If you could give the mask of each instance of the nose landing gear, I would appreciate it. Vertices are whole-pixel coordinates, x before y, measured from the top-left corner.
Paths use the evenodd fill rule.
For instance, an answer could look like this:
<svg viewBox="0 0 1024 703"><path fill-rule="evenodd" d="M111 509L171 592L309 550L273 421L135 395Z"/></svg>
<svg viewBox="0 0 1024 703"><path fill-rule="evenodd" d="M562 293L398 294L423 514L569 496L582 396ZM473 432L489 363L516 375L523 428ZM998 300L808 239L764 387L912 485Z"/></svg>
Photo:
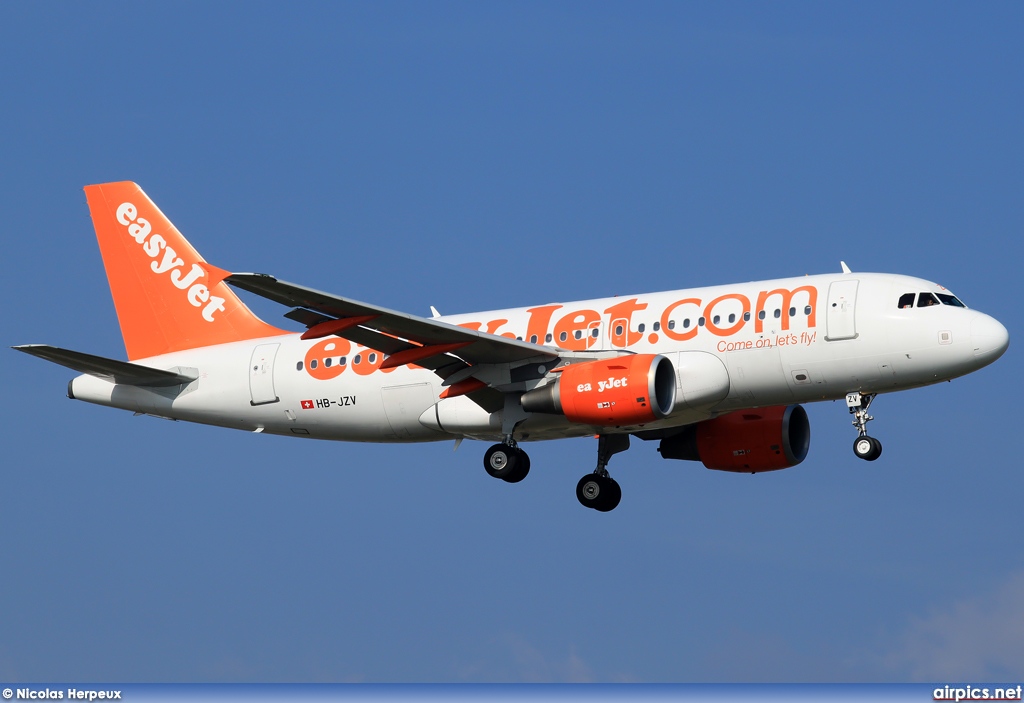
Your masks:
<svg viewBox="0 0 1024 703"><path fill-rule="evenodd" d="M577 484L576 493L578 500L583 506L602 512L612 511L619 503L621 499L621 489L618 483L610 477L606 467L612 455L626 450L629 446L629 435L625 434L599 435L597 467L593 473L583 476Z"/></svg>
<svg viewBox="0 0 1024 703"><path fill-rule="evenodd" d="M858 429L858 436L853 445L853 450L856 456L867 461L874 461L882 454L882 443L878 440L867 435L866 424L874 418L868 414L868 409L876 394L863 394L856 392L847 394L846 400L849 411L854 417L852 424Z"/></svg>

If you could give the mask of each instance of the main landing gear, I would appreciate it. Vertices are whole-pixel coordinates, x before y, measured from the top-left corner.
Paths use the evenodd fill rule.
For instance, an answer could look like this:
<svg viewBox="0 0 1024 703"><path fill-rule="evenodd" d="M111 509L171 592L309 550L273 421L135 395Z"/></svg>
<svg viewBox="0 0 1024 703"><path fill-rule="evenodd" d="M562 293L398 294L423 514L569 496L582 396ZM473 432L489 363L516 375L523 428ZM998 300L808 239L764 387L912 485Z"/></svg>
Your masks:
<svg viewBox="0 0 1024 703"><path fill-rule="evenodd" d="M612 511L621 501L621 489L618 483L610 477L607 466L612 455L626 450L629 446L629 435L625 434L599 435L597 468L593 472L582 477L577 485L576 494L579 501L583 506L602 512ZM520 449L512 436L508 434L503 442L490 447L484 455L484 467L489 475L510 483L521 482L530 471L530 459L526 452Z"/></svg>
<svg viewBox="0 0 1024 703"><path fill-rule="evenodd" d="M876 394L863 394L856 392L847 394L846 399L849 412L854 416L853 425L858 429L858 436L853 445L853 450L856 456L867 461L874 461L882 454L882 443L878 440L867 435L866 424L874 418L868 414L868 409Z"/></svg>
<svg viewBox="0 0 1024 703"><path fill-rule="evenodd" d="M629 435L625 434L599 435L597 467L593 473L583 476L577 484L576 493L579 502L585 507L594 509L601 512L607 512L613 510L619 503L621 499L621 489L618 483L610 477L606 467L612 455L626 450L629 446Z"/></svg>
<svg viewBox="0 0 1024 703"><path fill-rule="evenodd" d="M517 483L521 481L528 475L530 468L530 460L528 455L524 450L520 449L515 441L511 436L507 436L502 443L494 445L488 449L484 456L484 468L490 476L503 480L509 483Z"/></svg>

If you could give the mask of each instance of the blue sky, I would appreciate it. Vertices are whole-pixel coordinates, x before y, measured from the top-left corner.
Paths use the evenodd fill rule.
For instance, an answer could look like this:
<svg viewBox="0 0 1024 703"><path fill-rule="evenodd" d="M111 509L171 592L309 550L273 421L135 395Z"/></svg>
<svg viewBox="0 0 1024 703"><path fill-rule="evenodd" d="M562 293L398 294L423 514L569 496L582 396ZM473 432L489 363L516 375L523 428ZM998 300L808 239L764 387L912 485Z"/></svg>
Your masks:
<svg viewBox="0 0 1024 703"><path fill-rule="evenodd" d="M1024 678L1024 485L1017 435L1021 383L1019 278L1024 201L1024 8L1018 3L607 3L1 4L0 9L0 219L6 255L0 258L3 344L43 342L124 359L123 347L81 187L111 180L136 180L212 264L238 271L257 271L413 313L450 313L839 270L841 258L855 270L900 272L936 280L1008 326L1012 347L996 365L952 383L877 399L871 432L886 444L882 459L866 465L849 450L855 434L842 404L811 405L812 447L803 465L775 474L729 475L659 458L654 444L638 442L611 464L625 494L618 510L602 516L577 505L573 486L596 461L593 439L533 445L531 477L515 487L492 480L481 469L482 443L399 446L306 442L156 420L66 400L67 370L9 351L2 369L0 504L0 680L245 681L897 681ZM284 310L255 300L253 308L275 324Z"/></svg>

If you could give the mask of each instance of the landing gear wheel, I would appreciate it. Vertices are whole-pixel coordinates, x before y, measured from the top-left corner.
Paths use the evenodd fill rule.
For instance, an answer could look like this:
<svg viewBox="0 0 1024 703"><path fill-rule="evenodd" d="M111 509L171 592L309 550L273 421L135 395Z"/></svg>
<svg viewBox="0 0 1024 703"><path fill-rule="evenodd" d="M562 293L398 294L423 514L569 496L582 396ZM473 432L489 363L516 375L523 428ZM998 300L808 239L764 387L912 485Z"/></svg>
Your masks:
<svg viewBox="0 0 1024 703"><path fill-rule="evenodd" d="M853 451L858 458L868 461L874 461L882 454L882 446L880 441L874 438L865 435L857 438L853 445Z"/></svg>
<svg viewBox="0 0 1024 703"><path fill-rule="evenodd" d="M515 472L519 457L519 450L504 444L496 444L489 448L485 454L483 462L485 469L490 476L504 480Z"/></svg>
<svg viewBox="0 0 1024 703"><path fill-rule="evenodd" d="M530 470L530 460L528 454L520 448L515 448L516 457L515 464L511 471L504 479L507 483L517 483L523 480L528 474Z"/></svg>
<svg viewBox="0 0 1024 703"><path fill-rule="evenodd" d="M622 494L620 486L615 480L610 477L605 477L604 480L606 484L603 501L594 508L601 512L608 512L617 507L621 499Z"/></svg>
<svg viewBox="0 0 1024 703"><path fill-rule="evenodd" d="M585 475L581 478L577 485L576 494L579 501L584 507L593 508L597 505L604 487L600 476L594 473Z"/></svg>
<svg viewBox="0 0 1024 703"><path fill-rule="evenodd" d="M867 435L866 427L868 422L874 419L868 414L868 410L876 394L855 392L847 393L846 400L849 411L854 417L852 424L858 430L858 436L853 445L853 451L858 458L868 461L873 461L879 458L882 452L882 444L877 440Z"/></svg>
<svg viewBox="0 0 1024 703"><path fill-rule="evenodd" d="M584 476L578 483L576 492L579 502L585 507L597 510L601 512L607 512L615 508L621 500L621 489L616 481L606 476L592 473Z"/></svg>

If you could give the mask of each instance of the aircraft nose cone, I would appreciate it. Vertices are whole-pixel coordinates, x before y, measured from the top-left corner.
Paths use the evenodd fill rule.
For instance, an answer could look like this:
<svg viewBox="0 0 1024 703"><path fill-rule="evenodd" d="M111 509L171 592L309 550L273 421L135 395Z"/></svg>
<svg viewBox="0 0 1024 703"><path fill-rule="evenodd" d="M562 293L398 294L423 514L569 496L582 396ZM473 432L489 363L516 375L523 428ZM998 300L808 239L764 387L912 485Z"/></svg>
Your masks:
<svg viewBox="0 0 1024 703"><path fill-rule="evenodd" d="M988 315L980 314L971 322L971 337L975 358L990 363L1000 357L1007 349L1009 342L1008 331L1001 323Z"/></svg>

